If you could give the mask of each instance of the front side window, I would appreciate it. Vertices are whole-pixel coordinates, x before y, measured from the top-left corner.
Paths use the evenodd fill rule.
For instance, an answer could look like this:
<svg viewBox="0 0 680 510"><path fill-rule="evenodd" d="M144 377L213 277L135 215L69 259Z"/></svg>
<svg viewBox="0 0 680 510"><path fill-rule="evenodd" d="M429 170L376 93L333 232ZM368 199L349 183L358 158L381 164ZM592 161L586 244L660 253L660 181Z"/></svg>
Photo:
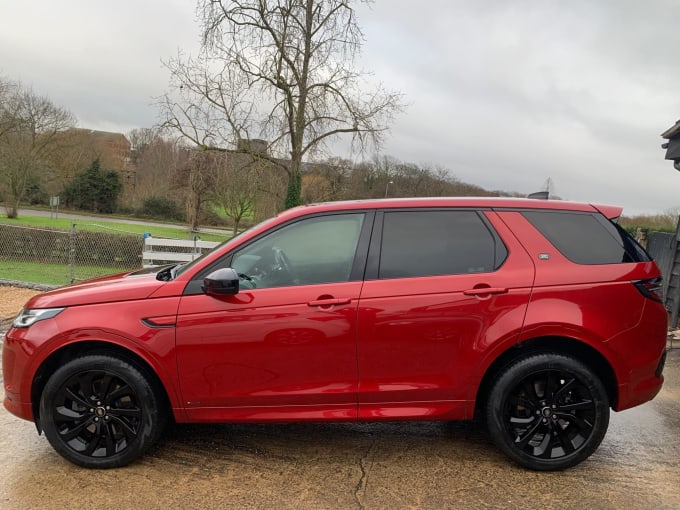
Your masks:
<svg viewBox="0 0 680 510"><path fill-rule="evenodd" d="M474 211L447 210L427 211L400 211L386 212L384 216L380 264L378 274L379 279L478 273L494 271L501 265L507 255L507 250L498 236L478 213Z"/></svg>
<svg viewBox="0 0 680 510"><path fill-rule="evenodd" d="M361 213L350 213L307 218L284 227L262 237L234 254L231 266L241 275L241 288L267 288L294 285L305 285L348 281L352 270L355 255L365 215Z"/></svg>

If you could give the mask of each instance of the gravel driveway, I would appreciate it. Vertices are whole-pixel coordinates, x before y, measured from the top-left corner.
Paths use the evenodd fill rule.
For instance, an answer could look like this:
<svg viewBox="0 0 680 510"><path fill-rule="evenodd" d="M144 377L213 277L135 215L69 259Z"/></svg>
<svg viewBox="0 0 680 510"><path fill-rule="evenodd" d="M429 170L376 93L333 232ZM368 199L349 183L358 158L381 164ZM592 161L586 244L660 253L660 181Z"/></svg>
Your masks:
<svg viewBox="0 0 680 510"><path fill-rule="evenodd" d="M22 308L28 299L37 294L41 293L41 291L28 288L24 288L9 286L0 286L0 332L4 332L14 318Z"/></svg>

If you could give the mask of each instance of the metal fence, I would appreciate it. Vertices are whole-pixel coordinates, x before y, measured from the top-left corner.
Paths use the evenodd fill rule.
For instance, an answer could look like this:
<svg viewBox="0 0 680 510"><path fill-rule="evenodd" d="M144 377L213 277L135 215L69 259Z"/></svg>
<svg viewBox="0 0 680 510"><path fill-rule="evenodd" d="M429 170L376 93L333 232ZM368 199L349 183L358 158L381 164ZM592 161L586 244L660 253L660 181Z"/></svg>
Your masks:
<svg viewBox="0 0 680 510"><path fill-rule="evenodd" d="M654 259L661 270L663 281L663 295L664 303L669 313L669 328L676 329L680 312L680 223L679 230L674 234L654 232L650 233L648 239L647 250Z"/></svg>
<svg viewBox="0 0 680 510"><path fill-rule="evenodd" d="M53 285L62 285L106 275L141 268L144 263L143 254L145 250L144 237L138 234L108 227L99 223L73 223L70 231L0 224L0 280L5 280ZM675 329L680 315L680 223L676 235L653 232L641 239L661 269L663 276L663 297L670 316L670 326ZM193 252L200 253L210 248L213 243L198 242L196 237L192 243ZM164 248L164 251L187 251L182 248L171 248Z"/></svg>
<svg viewBox="0 0 680 510"><path fill-rule="evenodd" d="M0 279L60 285L142 267L142 255L143 239L141 235L123 231L92 223L74 223L70 231L7 225L0 225Z"/></svg>
<svg viewBox="0 0 680 510"><path fill-rule="evenodd" d="M142 254L143 267L149 267L161 264L192 261L212 249L220 243L216 242L202 241L198 236L194 236L194 240L185 240L161 238L155 238L148 236L144 238L144 250Z"/></svg>

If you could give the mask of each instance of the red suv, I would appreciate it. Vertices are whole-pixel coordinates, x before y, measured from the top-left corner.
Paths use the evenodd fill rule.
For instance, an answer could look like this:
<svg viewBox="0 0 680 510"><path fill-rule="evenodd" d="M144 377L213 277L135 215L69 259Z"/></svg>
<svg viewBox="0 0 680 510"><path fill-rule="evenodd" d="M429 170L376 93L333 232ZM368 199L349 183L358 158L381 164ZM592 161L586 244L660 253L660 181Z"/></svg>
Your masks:
<svg viewBox="0 0 680 510"><path fill-rule="evenodd" d="M595 452L607 429L610 409L623 410L652 399L662 388L667 316L658 294L660 271L643 249L613 221L622 209L555 201L444 198L359 201L305 206L289 210L232 239L190 264L159 267L94 280L48 292L30 300L5 337L3 363L6 408L17 416L34 421L60 455L84 467L105 468L125 465L143 454L159 438L167 421L194 422L465 420L484 415L493 441L513 460L531 469L552 470L573 466Z"/></svg>

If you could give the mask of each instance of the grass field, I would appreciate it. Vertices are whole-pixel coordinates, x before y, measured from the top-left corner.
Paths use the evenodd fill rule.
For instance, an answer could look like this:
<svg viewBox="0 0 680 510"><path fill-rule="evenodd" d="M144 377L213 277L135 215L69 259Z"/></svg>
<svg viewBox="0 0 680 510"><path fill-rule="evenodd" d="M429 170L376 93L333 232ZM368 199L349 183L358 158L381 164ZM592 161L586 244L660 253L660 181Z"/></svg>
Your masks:
<svg viewBox="0 0 680 510"><path fill-rule="evenodd" d="M69 268L67 264L53 264L2 260L0 263L0 278L3 279L31 283L36 283L52 285L65 285L71 283L70 279ZM73 277L76 281L117 273L124 272L122 268L94 266L76 266Z"/></svg>
<svg viewBox="0 0 680 510"><path fill-rule="evenodd" d="M197 234L189 232L187 228L175 228L159 226L151 223L147 225L141 225L121 223L114 220L98 219L94 221L78 220L32 216L21 216L17 219L9 219L5 217L0 217L1 224L39 228L48 228L69 231L75 222L77 229L82 230L138 235L142 235L148 232L155 237L185 239L192 239ZM225 235L200 232L198 236L203 240L220 242L232 236L225 231Z"/></svg>
<svg viewBox="0 0 680 510"><path fill-rule="evenodd" d="M5 217L0 217L0 224L38 228L45 228L70 231L74 222L77 230L84 230L114 234L137 235L141 236L147 232L156 237L162 238L193 239L196 234L190 232L185 228L175 228L159 226L151 223L147 225L128 224L105 218L98 218L92 221L34 216L21 216L17 219L9 219ZM3 253L0 253L0 279L7 280L55 285L64 285L70 283L70 271L68 264L53 264L25 261L3 260ZM73 277L76 281L126 271L118 267L87 266L75 265ZM230 237L230 232L223 235L202 232L198 234L201 240L221 242Z"/></svg>

